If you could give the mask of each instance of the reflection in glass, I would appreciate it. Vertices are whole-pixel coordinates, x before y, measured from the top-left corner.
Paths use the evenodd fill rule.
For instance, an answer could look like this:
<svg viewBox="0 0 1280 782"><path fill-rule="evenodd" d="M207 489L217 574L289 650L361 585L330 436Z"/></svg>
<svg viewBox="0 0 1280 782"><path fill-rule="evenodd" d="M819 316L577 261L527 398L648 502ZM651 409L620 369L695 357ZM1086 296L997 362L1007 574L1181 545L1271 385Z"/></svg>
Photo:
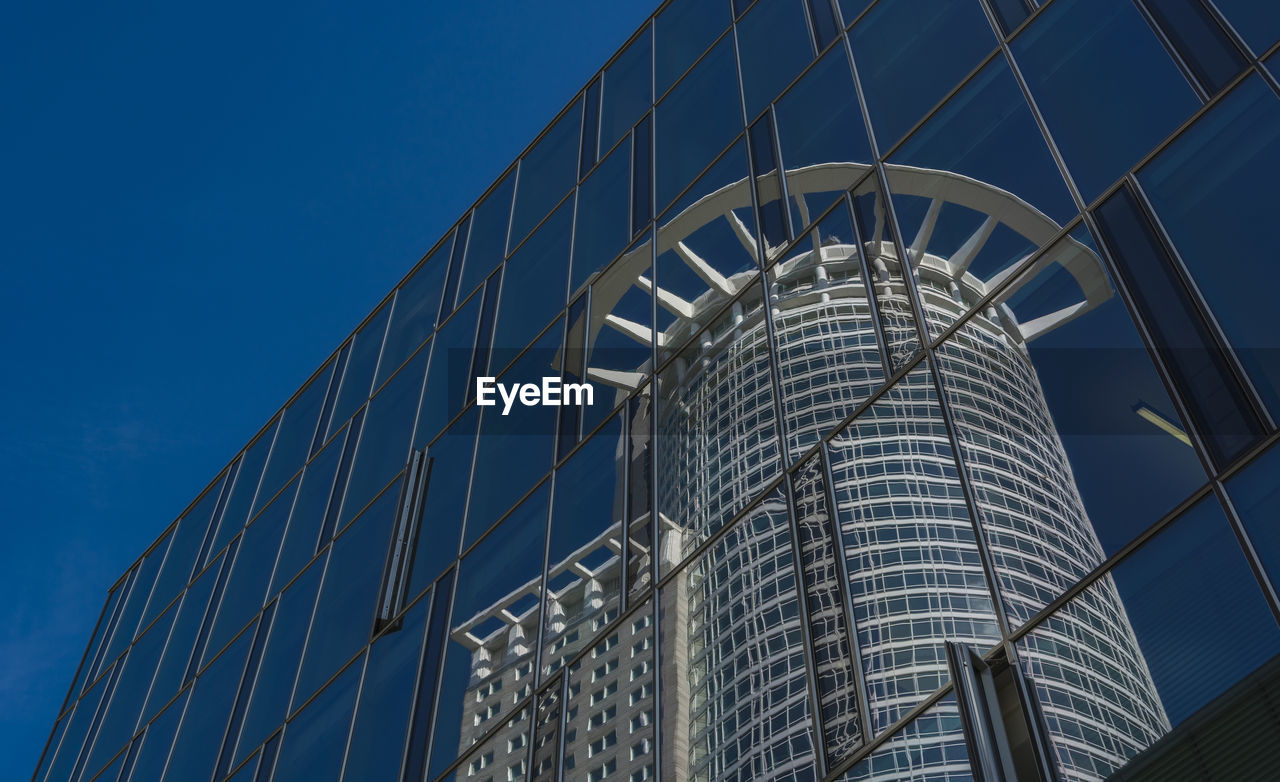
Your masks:
<svg viewBox="0 0 1280 782"><path fill-rule="evenodd" d="M721 779L811 779L815 759L800 609L784 493L779 489L772 492L661 589L659 599L659 664L662 670L662 770L664 778Z"/></svg>
<svg viewBox="0 0 1280 782"><path fill-rule="evenodd" d="M724 3L701 0L674 0L655 17L654 25L655 33L655 96L661 96L707 48L729 23L729 9Z"/></svg>
<svg viewBox="0 0 1280 782"><path fill-rule="evenodd" d="M737 37L747 119L754 119L767 105L812 59L813 53L806 16L800 0L760 0L737 22Z"/></svg>
<svg viewBox="0 0 1280 782"><path fill-rule="evenodd" d="M1018 626L1153 523L1204 482L1204 473L1150 359L1110 280L1086 229L1082 227L1049 249L960 328L939 350L940 366L962 452L1011 623Z"/></svg>
<svg viewBox="0 0 1280 782"><path fill-rule="evenodd" d="M660 213L691 182L742 129L740 103L737 92L737 77L732 36L725 36L655 108L656 180L656 205Z"/></svg>
<svg viewBox="0 0 1280 782"><path fill-rule="evenodd" d="M1280 515L1280 483L1277 479L1280 474L1280 447L1274 446L1226 482L1227 491L1245 527L1251 542L1260 560L1269 573L1273 583L1280 582L1280 525L1275 524Z"/></svg>
<svg viewBox="0 0 1280 782"><path fill-rule="evenodd" d="M933 382L927 367L917 367L830 441L832 484L865 676L873 732L883 731L948 679L944 641L966 643L984 651L1000 639L992 601Z"/></svg>
<svg viewBox="0 0 1280 782"><path fill-rule="evenodd" d="M841 778L842 782L968 782L974 778L957 703L954 695L948 695L909 724Z"/></svg>
<svg viewBox="0 0 1280 782"><path fill-rule="evenodd" d="M350 665L286 725L280 746L273 782L337 782L342 770L342 761L363 661L358 659Z"/></svg>

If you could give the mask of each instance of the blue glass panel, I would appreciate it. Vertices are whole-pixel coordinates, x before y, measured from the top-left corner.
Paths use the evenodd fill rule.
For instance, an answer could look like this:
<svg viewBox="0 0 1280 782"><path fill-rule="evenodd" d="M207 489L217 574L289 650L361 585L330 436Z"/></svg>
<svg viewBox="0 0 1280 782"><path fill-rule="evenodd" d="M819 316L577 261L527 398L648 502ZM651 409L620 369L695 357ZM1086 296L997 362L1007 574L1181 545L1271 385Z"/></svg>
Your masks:
<svg viewBox="0 0 1280 782"><path fill-rule="evenodd" d="M345 437L339 436L334 439L313 459L304 472L280 551L268 595L273 595L300 571L316 554L321 530L333 489L334 479L345 444Z"/></svg>
<svg viewBox="0 0 1280 782"><path fill-rule="evenodd" d="M1280 37L1280 5L1252 0L1213 0L1215 5L1219 8L1231 26L1239 33L1255 54L1260 54L1270 48Z"/></svg>
<svg viewBox="0 0 1280 782"><path fill-rule="evenodd" d="M1272 260L1276 244L1273 223L1274 187L1280 175L1280 102L1256 75L1239 86L1152 161L1138 175L1139 182L1214 315L1273 415L1280 416L1280 333L1271 314L1275 302L1268 291L1280 283L1280 269Z"/></svg>
<svg viewBox="0 0 1280 782"><path fill-rule="evenodd" d="M338 529L342 528L405 467L422 388L428 354L426 350L421 350L369 403L346 489Z"/></svg>
<svg viewBox="0 0 1280 782"><path fill-rule="evenodd" d="M1199 0L1161 0L1161 2L1149 3L1147 7L1187 65L1210 95L1216 94L1237 74L1247 66L1247 61Z"/></svg>
<svg viewBox="0 0 1280 782"><path fill-rule="evenodd" d="M331 683L300 713L291 720L286 727L281 742L273 782L336 782L341 775L343 758L363 661L357 660L349 666ZM367 778L357 774L356 778Z"/></svg>
<svg viewBox="0 0 1280 782"><path fill-rule="evenodd" d="M173 744L173 740L191 692L190 688L160 714L148 727L144 736L129 778L130 782L152 782L161 778Z"/></svg>
<svg viewBox="0 0 1280 782"><path fill-rule="evenodd" d="M246 683L254 687L246 708L232 764L247 756L283 722L287 712L300 659L325 562L320 560L313 564L280 595L255 683Z"/></svg>
<svg viewBox="0 0 1280 782"><path fill-rule="evenodd" d="M332 369L331 363L325 370L321 371L287 408L284 412L261 483L251 516L268 503L286 482L301 470L310 455L319 416L325 400Z"/></svg>
<svg viewBox="0 0 1280 782"><path fill-rule="evenodd" d="M116 617L114 632L99 663L100 669L104 668L122 652L133 640L139 627L139 620L147 603L173 534L168 534L151 551L137 568L136 576L132 580L132 585Z"/></svg>
<svg viewBox="0 0 1280 782"><path fill-rule="evenodd" d="M478 408L473 406L429 447L427 453L431 461L420 531L415 548L409 595L415 596L434 580L457 555L467 497L478 422Z"/></svg>
<svg viewBox="0 0 1280 782"><path fill-rule="evenodd" d="M1051 132L1086 202L1091 201L1200 105L1195 94L1132 3L1116 3L1109 0L1070 0L1053 4L1010 44Z"/></svg>
<svg viewBox="0 0 1280 782"><path fill-rule="evenodd" d="M575 184L582 110L580 101L575 103L549 129L520 162L512 219L510 246L514 247L520 243Z"/></svg>
<svg viewBox="0 0 1280 782"><path fill-rule="evenodd" d="M194 582L183 597L162 659L157 667L151 689L141 716L143 721L148 719L176 694L182 684L194 646L208 607L209 599L220 570L221 558L214 561Z"/></svg>
<svg viewBox="0 0 1280 782"><path fill-rule="evenodd" d="M601 91L601 79L597 78L586 88L584 98L585 103L583 127L578 174L579 181L585 177L598 160L599 151L598 146L599 114Z"/></svg>
<svg viewBox="0 0 1280 782"><path fill-rule="evenodd" d="M296 489L295 481L248 527L244 533L227 580L204 653L204 661L212 659L243 626L262 609L266 590L271 578L272 565L276 560Z"/></svg>
<svg viewBox="0 0 1280 782"><path fill-rule="evenodd" d="M385 303L355 335L329 424L330 435L337 430L369 397L392 307Z"/></svg>
<svg viewBox="0 0 1280 782"><path fill-rule="evenodd" d="M747 118L753 119L812 61L813 52L804 8L800 0L759 0L737 23L738 48Z"/></svg>
<svg viewBox="0 0 1280 782"><path fill-rule="evenodd" d="M86 778L90 778L133 737L140 713L171 626L178 611L176 606L164 613L133 645L123 663L122 671L104 715L92 750L85 765Z"/></svg>
<svg viewBox="0 0 1280 782"><path fill-rule="evenodd" d="M621 145L600 163L580 187L573 250L573 260L570 286L571 295L579 291L590 275L606 266L626 245L629 239L631 150L629 142Z"/></svg>
<svg viewBox="0 0 1280 782"><path fill-rule="evenodd" d="M503 713L509 711L515 700L506 694L497 702L476 695L478 687L490 684L482 670L506 671L523 665L524 676L513 675L513 686L521 687L531 681L536 645L549 492L545 483L462 559L450 622L449 641L440 689L429 770L432 778L440 774L461 750L475 743L483 731L500 724ZM493 666L483 665L491 659Z"/></svg>
<svg viewBox="0 0 1280 782"><path fill-rule="evenodd" d="M651 152L652 138L652 115L650 114L637 124L633 132L632 157L631 230L632 236L648 227L649 220L653 217Z"/></svg>
<svg viewBox="0 0 1280 782"><path fill-rule="evenodd" d="M221 514L215 521L218 525L217 532L206 549L209 557L218 552L239 533L248 519L248 512L256 494L264 464L268 457L278 423L278 418L263 434L248 447L240 459L234 474L233 482L224 502Z"/></svg>
<svg viewBox="0 0 1280 782"><path fill-rule="evenodd" d="M239 690L246 660L253 636L252 628L240 635L226 651L212 662L194 684L183 721L176 736L164 779L170 782L189 782L196 779L212 777L218 753L222 745L231 708Z"/></svg>
<svg viewBox="0 0 1280 782"><path fill-rule="evenodd" d="M1227 490L1259 558L1271 576L1273 583L1280 582L1280 524L1275 523L1280 516L1280 447L1274 446L1226 482Z"/></svg>
<svg viewBox="0 0 1280 782"><path fill-rule="evenodd" d="M450 244L447 240L436 249L398 290L375 383L375 388L395 372L413 352L429 338L435 328L448 260Z"/></svg>
<svg viewBox="0 0 1280 782"><path fill-rule="evenodd" d="M501 371L530 340L564 308L574 203L571 198L557 209L508 260L504 271L493 339L494 355L491 370Z"/></svg>
<svg viewBox="0 0 1280 782"><path fill-rule="evenodd" d="M776 103L775 113L781 158L787 172L787 183L794 206L797 229L807 224L838 197L837 193L850 187L865 170L872 157L847 57L843 47L836 47L829 53ZM847 167L846 172L838 178L838 187L816 176L812 179L796 169L836 163L864 165Z"/></svg>
<svg viewBox="0 0 1280 782"><path fill-rule="evenodd" d="M145 627L174 599L189 582L200 547L208 530L209 522L220 492L221 481L217 481L192 508L179 519L163 565L157 577L147 609L140 624Z"/></svg>
<svg viewBox="0 0 1280 782"><path fill-rule="evenodd" d="M1002 32L1006 37L1010 34L1030 15L1030 0L990 0L990 6L996 17Z"/></svg>
<svg viewBox="0 0 1280 782"><path fill-rule="evenodd" d="M469 238L472 214L468 213L458 224L450 256L449 267L441 302L441 306L437 321L442 323L454 310L458 295L458 290L465 253Z"/></svg>
<svg viewBox="0 0 1280 782"><path fill-rule="evenodd" d="M482 297L477 295L469 299L440 329L433 340L431 357L413 445L420 448L428 442L461 410L468 388L473 381L468 375L475 349L478 318Z"/></svg>
<svg viewBox="0 0 1280 782"><path fill-rule="evenodd" d="M604 72L600 133L600 152L606 152L620 140L649 108L652 102L651 71L652 38L650 30L648 27L632 42Z"/></svg>
<svg viewBox="0 0 1280 782"><path fill-rule="evenodd" d="M711 44L730 22L728 5L720 0L677 0L669 4L656 17L654 22L655 38L655 96L661 96Z"/></svg>
<svg viewBox="0 0 1280 782"><path fill-rule="evenodd" d="M367 642L371 633L379 586L387 555L390 533L395 520L397 489L393 486L385 492L334 542L308 637L307 647L299 672L295 705L310 697L325 680L331 676Z"/></svg>
<svg viewBox="0 0 1280 782"><path fill-rule="evenodd" d="M505 176L474 211L464 264L459 285L459 295L464 298L487 277L506 256L508 229L515 183L515 176L513 171Z"/></svg>
<svg viewBox="0 0 1280 782"><path fill-rule="evenodd" d="M60 745L50 765L46 779L50 782L61 782L70 778L75 768L90 729L104 697L109 694L111 675L104 675L90 687L76 705L75 710L71 715Z"/></svg>
<svg viewBox="0 0 1280 782"><path fill-rule="evenodd" d="M72 714L66 714L57 721L35 773L32 778L33 782L44 782L49 767L57 753L62 739L72 718Z"/></svg>
<svg viewBox="0 0 1280 782"><path fill-rule="evenodd" d="M427 610L431 603L430 596L426 596L410 609L392 628L373 643L365 670L346 763L348 779L398 779L414 693L414 682L422 649Z"/></svg>
<svg viewBox="0 0 1280 782"><path fill-rule="evenodd" d="M885 152L896 142L995 48L996 43L990 26L979 4L970 0L938 0L930 4L928 13L912 0L889 0L878 4L850 31L850 42L880 150ZM845 19L852 19L851 9L845 8Z"/></svg>
<svg viewBox="0 0 1280 782"><path fill-rule="evenodd" d="M656 203L659 213L725 148L742 129L740 101L737 94L737 77L732 36L725 36L655 108L656 178Z"/></svg>
<svg viewBox="0 0 1280 782"><path fill-rule="evenodd" d="M489 394L493 406L483 406L473 481L475 488L468 507L463 546L467 546L486 530L552 467L557 408L552 406L525 407L516 402L504 415L505 403L498 393ZM496 381L509 389L519 383L541 386L543 377L559 376L552 365L559 351L563 332L562 322L558 321Z"/></svg>

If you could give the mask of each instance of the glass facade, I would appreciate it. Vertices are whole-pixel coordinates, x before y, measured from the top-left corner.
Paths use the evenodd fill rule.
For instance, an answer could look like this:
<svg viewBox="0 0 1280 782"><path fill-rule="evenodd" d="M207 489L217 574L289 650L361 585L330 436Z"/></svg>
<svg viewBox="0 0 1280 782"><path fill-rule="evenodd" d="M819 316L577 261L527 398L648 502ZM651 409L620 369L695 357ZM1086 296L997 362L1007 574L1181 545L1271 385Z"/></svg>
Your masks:
<svg viewBox="0 0 1280 782"><path fill-rule="evenodd" d="M635 35L110 590L34 778L35 782L362 780L1119 780L1270 779L1280 774L1279 500L1280 333L1267 315L1278 272L1266 231L1280 170L1279 17L1269 3L1217 0L669 0ZM592 405L512 409L477 405L475 377L515 383L551 376L592 387Z"/></svg>

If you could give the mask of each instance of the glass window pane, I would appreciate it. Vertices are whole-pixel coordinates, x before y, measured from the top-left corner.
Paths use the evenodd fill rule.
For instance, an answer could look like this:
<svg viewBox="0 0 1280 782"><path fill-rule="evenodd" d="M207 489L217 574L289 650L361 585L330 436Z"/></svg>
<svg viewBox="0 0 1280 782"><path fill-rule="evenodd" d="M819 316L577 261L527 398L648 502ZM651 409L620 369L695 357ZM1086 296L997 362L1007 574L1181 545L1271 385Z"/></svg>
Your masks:
<svg viewBox="0 0 1280 782"><path fill-rule="evenodd" d="M407 732L427 613L431 601L429 595L422 599L373 643L364 675L346 761L346 778L352 780L399 779L401 757Z"/></svg>
<svg viewBox="0 0 1280 782"><path fill-rule="evenodd" d="M515 183L515 176L513 171L507 174L475 210L472 217L465 262L461 275L458 294L460 298L469 295L498 265L506 256L509 220Z"/></svg>
<svg viewBox="0 0 1280 782"><path fill-rule="evenodd" d="M319 560L304 571L280 596L270 628L254 688L246 706L233 764L247 756L283 722L287 713L294 682L324 567L324 560Z"/></svg>
<svg viewBox="0 0 1280 782"><path fill-rule="evenodd" d="M542 659L544 676L559 669L617 615L621 590L621 576L618 553L621 549L621 519L624 509L623 429L621 416L615 416L574 454L556 473L548 558L547 625Z"/></svg>
<svg viewBox="0 0 1280 782"><path fill-rule="evenodd" d="M338 430L369 397L392 307L389 303L383 305L355 335L329 424L330 435Z"/></svg>
<svg viewBox="0 0 1280 782"><path fill-rule="evenodd" d="M209 660L221 650L241 628L263 608L265 594L292 504L297 482L293 482L246 530L239 545L230 574L225 585L204 653L204 661Z"/></svg>
<svg viewBox="0 0 1280 782"><path fill-rule="evenodd" d="M630 201L630 172L631 152L629 141L617 148L597 166L579 188L578 211L574 233L573 258L570 286L571 295L576 294L591 275L603 268L625 247L629 239Z"/></svg>
<svg viewBox="0 0 1280 782"><path fill-rule="evenodd" d="M134 639L140 624L140 618L146 606L172 537L170 532L146 556L138 567L129 592L117 614L114 632L99 665L100 670L121 654Z"/></svg>
<svg viewBox="0 0 1280 782"><path fill-rule="evenodd" d="M791 256L770 269L768 275L774 299L771 308L790 460L795 459L836 426L885 381L884 369L878 343L875 319L868 301L861 258L848 213L842 206L813 230Z"/></svg>
<svg viewBox="0 0 1280 782"><path fill-rule="evenodd" d="M538 333L564 308L575 200L569 199L554 212L508 260L504 269L500 299L497 311L493 342L495 353L491 371L499 371Z"/></svg>
<svg viewBox="0 0 1280 782"><path fill-rule="evenodd" d="M943 645L948 640L985 650L999 641L1000 635L992 601L934 385L927 367L921 366L911 372L830 441L830 460L835 500L874 732L881 732L949 679Z"/></svg>
<svg viewBox="0 0 1280 782"><path fill-rule="evenodd" d="M198 577L184 595L176 616L164 654L157 667L141 720L145 721L157 712L174 696L183 684L193 650L204 619L212 591L218 576L222 558L218 558Z"/></svg>
<svg viewBox="0 0 1280 782"><path fill-rule="evenodd" d="M336 782L341 774L343 756L347 741L363 659L352 663L286 726L281 742L273 782Z"/></svg>
<svg viewBox="0 0 1280 782"><path fill-rule="evenodd" d="M542 219L554 205L560 201L576 182L580 128L582 120L581 101L575 103L547 130L545 134L520 162L511 226L510 246L517 246Z"/></svg>
<svg viewBox="0 0 1280 782"><path fill-rule="evenodd" d="M569 409L581 415L583 433L589 432L605 419L643 380L643 372L651 366L653 351L653 299L640 281L651 278L652 249L649 232L646 232L619 260L593 282L590 289L589 316L575 319L569 323L570 340L585 332L587 341L586 362L587 381L593 387L592 404Z"/></svg>
<svg viewBox="0 0 1280 782"><path fill-rule="evenodd" d="M385 492L334 541L299 673L294 706L307 698L363 645L368 642L372 629L381 577L388 550L390 532L394 522L398 492L394 486Z"/></svg>
<svg viewBox="0 0 1280 782"><path fill-rule="evenodd" d="M1086 202L1092 201L1131 165L1200 105L1194 92L1133 4L1106 0L1071 0L1055 3L1010 44L1048 126Z"/></svg>
<svg viewBox="0 0 1280 782"><path fill-rule="evenodd" d="M404 469L407 460L426 368L428 353L422 349L369 403L347 485L338 527L339 531L353 518Z"/></svg>
<svg viewBox="0 0 1280 782"><path fill-rule="evenodd" d="M939 351L939 362L965 464L1012 624L1021 624L1167 513L1207 479L1181 422L1089 235L1083 226L1051 249L995 297L994 306L975 313Z"/></svg>
<svg viewBox="0 0 1280 782"><path fill-rule="evenodd" d="M418 538L413 558L409 597L415 596L424 589L452 563L458 554L475 447L479 408L473 406L428 447L430 468Z"/></svg>
<svg viewBox="0 0 1280 782"><path fill-rule="evenodd" d="M664 573L720 528L780 473L781 467L763 296L758 282L724 312L658 377L657 468L659 516L670 529L659 530L660 565Z"/></svg>
<svg viewBox="0 0 1280 782"><path fill-rule="evenodd" d="M737 23L737 34L747 118L752 121L812 60L813 52L805 10L800 0L759 0Z"/></svg>
<svg viewBox="0 0 1280 782"><path fill-rule="evenodd" d="M1106 777L1176 727L1280 650L1280 633L1217 502L1210 496L1189 512L1019 642L1019 653L1046 718L1059 769L1065 777Z"/></svg>
<svg viewBox="0 0 1280 782"><path fill-rule="evenodd" d="M239 636L226 651L212 662L194 683L182 723L178 731L164 777L169 782L182 782L212 775L226 730L231 709L241 684L241 680L253 635L252 627Z"/></svg>
<svg viewBox="0 0 1280 782"><path fill-rule="evenodd" d="M334 479L345 444L345 436L337 436L310 463L301 478L301 483L284 537L268 594L273 595L293 578L316 554L321 529L333 489Z"/></svg>
<svg viewBox="0 0 1280 782"><path fill-rule="evenodd" d="M187 690L149 725L143 738L141 747L137 754L130 778L131 782L144 782L148 780L159 780L163 773L166 761L169 756L176 732L191 690Z"/></svg>
<svg viewBox="0 0 1280 782"><path fill-rule="evenodd" d="M485 733L500 725L518 700L531 692L541 599L540 595L549 493L545 483L462 559L450 622L449 640L439 695L429 774L434 778L465 749L474 745Z"/></svg>
<svg viewBox="0 0 1280 782"><path fill-rule="evenodd" d="M248 518L248 512L255 498L264 465L268 457L278 423L278 419L247 448L241 457L229 481L234 481L227 492L220 518L214 521L218 525L217 532L207 549L209 558L223 549L243 528Z"/></svg>
<svg viewBox="0 0 1280 782"><path fill-rule="evenodd" d="M843 47L835 47L809 72L777 102L775 109L780 151L793 208L793 221L798 228L807 225L869 169L871 154L847 56Z"/></svg>
<svg viewBox="0 0 1280 782"><path fill-rule="evenodd" d="M50 765L46 779L53 782L70 779L85 743L95 715L104 697L109 694L112 676L102 677L90 687L76 705L55 756Z"/></svg>
<svg viewBox="0 0 1280 782"><path fill-rule="evenodd" d="M401 285L397 292L375 384L379 386L400 367L409 356L431 336L440 307L440 299L449 260L450 243L447 239L427 258L413 275Z"/></svg>
<svg viewBox="0 0 1280 782"><path fill-rule="evenodd" d="M792 767L800 778L814 763L802 624L785 499L782 490L775 490L663 587L659 603L659 647L663 712L661 747L679 753L665 762L689 768L707 768L711 778L761 778L774 769ZM666 719L667 714L689 713L689 720ZM760 723L769 725L769 731L754 729ZM632 628L629 622L620 628L620 634Z"/></svg>
<svg viewBox="0 0 1280 782"><path fill-rule="evenodd" d="M742 130L741 111L736 87L737 79L732 36L725 36L655 108L656 177L656 200L658 211L662 211L716 156Z"/></svg>
<svg viewBox="0 0 1280 782"><path fill-rule="evenodd" d="M287 481L301 470L310 455L318 421L328 388L332 367L332 361L327 368L319 373L285 410L265 469L252 515L267 504Z"/></svg>
<svg viewBox="0 0 1280 782"><path fill-rule="evenodd" d="M556 407L540 405L527 407L515 402L509 409L500 394L495 392L489 395L492 406L483 406L472 484L478 489L472 495L468 506L463 547L467 546L482 534L527 491L550 470L553 461L556 426ZM563 336L563 326L558 322L495 381L503 388L532 385L541 387L543 377L559 376L553 363L558 357Z"/></svg>
<svg viewBox="0 0 1280 782"><path fill-rule="evenodd" d="M889 371L896 371L906 365L921 349L921 338L903 271L903 266L896 243L897 227L888 219L882 191L875 176L868 176L853 189L851 200L854 218L867 266L867 273L871 286Z"/></svg>
<svg viewBox="0 0 1280 782"><path fill-rule="evenodd" d="M1256 54L1261 54L1272 46L1280 36L1280 6L1269 3L1252 0L1213 0L1214 4L1219 8L1228 21Z"/></svg>
<svg viewBox="0 0 1280 782"><path fill-rule="evenodd" d="M650 30L647 26L644 31L634 40L604 72L600 133L600 153L606 152L621 138L625 135L649 108L652 102L651 71L652 38Z"/></svg>
<svg viewBox="0 0 1280 782"><path fill-rule="evenodd" d="M878 782L883 779L898 782L933 782L937 780L968 780L973 778L974 773L969 761L968 752L958 706L954 695L948 695L910 723L901 731L841 777L841 782Z"/></svg>
<svg viewBox="0 0 1280 782"><path fill-rule="evenodd" d="M414 439L414 447L421 447L434 438L463 406L469 387L475 381L469 376L471 363L476 347L476 336L482 296L476 295L466 302L439 330L432 341L430 361Z"/></svg>
<svg viewBox="0 0 1280 782"><path fill-rule="evenodd" d="M850 32L850 44L864 90L869 113L881 151L886 151L992 51L996 44L991 28L979 4L970 0L937 0L929 5L929 13L922 13L919 5L909 0L892 0L878 3ZM846 6L845 20L851 20L854 16Z"/></svg>
<svg viewBox="0 0 1280 782"><path fill-rule="evenodd" d="M490 780L504 779L510 782L524 782L526 775L527 756L531 724L532 708L525 706L496 730L490 729L481 746L475 749L452 774L444 778L452 782L475 779L489 770L493 775L479 778Z"/></svg>
<svg viewBox="0 0 1280 782"><path fill-rule="evenodd" d="M707 48L730 22L727 4L717 0L676 0L663 9L655 18L655 94L660 97Z"/></svg>
<svg viewBox="0 0 1280 782"><path fill-rule="evenodd" d="M1210 95L1216 94L1248 64L1204 5L1198 0L1163 0L1146 6L1181 57Z"/></svg>
<svg viewBox="0 0 1280 782"><path fill-rule="evenodd" d="M1199 289L1273 415L1280 416L1280 335L1269 314L1274 305L1267 291L1280 282L1280 272L1272 261L1276 241L1272 234L1273 185L1280 174L1280 103L1259 77L1245 81L1140 171L1138 180Z"/></svg>
<svg viewBox="0 0 1280 782"><path fill-rule="evenodd" d="M169 631L178 610L176 606L167 611L133 645L123 663L123 669L102 719L96 740L85 764L86 778L90 778L133 737L136 726Z"/></svg>
<svg viewBox="0 0 1280 782"><path fill-rule="evenodd" d="M189 511L179 519L163 565L157 577L147 609L142 618L142 626L149 624L182 590L189 582L201 545L208 530L209 522L220 492L221 481L216 481Z"/></svg>
<svg viewBox="0 0 1280 782"><path fill-rule="evenodd" d="M1274 446L1226 482L1227 490L1261 562L1270 574L1273 582L1280 582L1280 524L1275 523L1280 516L1280 447Z"/></svg>

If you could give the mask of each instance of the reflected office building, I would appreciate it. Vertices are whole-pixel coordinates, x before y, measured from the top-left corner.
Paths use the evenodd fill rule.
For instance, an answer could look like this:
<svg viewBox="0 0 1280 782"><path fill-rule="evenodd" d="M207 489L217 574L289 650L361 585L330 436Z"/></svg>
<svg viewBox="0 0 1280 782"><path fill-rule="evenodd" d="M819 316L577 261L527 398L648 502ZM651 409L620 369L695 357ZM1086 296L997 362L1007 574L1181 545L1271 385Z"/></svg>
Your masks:
<svg viewBox="0 0 1280 782"><path fill-rule="evenodd" d="M1280 91L1271 73L1280 14L1218 0L1175 14L1145 0L878 2L672 0L656 13L112 588L34 778L38 782L452 780L789 780L1065 782L1273 779L1280 731L1280 540L1272 523L1280 507L1280 368L1270 322L1273 238L1259 209L1280 173ZM506 415L473 399L476 376L514 384L551 376L594 385L594 405L514 408Z"/></svg>

